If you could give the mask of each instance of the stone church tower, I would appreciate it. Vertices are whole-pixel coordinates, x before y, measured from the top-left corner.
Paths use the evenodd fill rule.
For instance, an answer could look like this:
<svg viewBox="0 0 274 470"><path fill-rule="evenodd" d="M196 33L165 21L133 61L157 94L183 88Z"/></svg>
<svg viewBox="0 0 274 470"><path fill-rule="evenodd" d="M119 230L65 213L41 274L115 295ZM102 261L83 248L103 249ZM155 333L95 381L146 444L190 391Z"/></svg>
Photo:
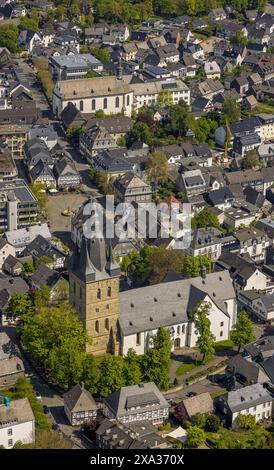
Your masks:
<svg viewBox="0 0 274 470"><path fill-rule="evenodd" d="M98 355L102 355L108 352L117 355L120 351L120 345L118 324L119 312L119 283L120 269L113 259L111 245L106 246L106 242L104 238L95 238L88 241L83 235L80 251L76 249L71 259L69 273L70 299L70 304L76 311L91 339L91 344L87 344L86 351Z"/></svg>

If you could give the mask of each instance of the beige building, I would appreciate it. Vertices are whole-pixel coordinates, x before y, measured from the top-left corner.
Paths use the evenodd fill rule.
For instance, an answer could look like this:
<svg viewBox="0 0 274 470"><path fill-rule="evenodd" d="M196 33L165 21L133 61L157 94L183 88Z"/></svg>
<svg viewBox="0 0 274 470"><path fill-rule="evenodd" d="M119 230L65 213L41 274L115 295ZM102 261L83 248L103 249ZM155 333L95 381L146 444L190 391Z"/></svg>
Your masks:
<svg viewBox="0 0 274 470"><path fill-rule="evenodd" d="M80 253L76 251L72 257L69 275L70 293L70 303L77 313L89 337L92 338L92 343L86 346L87 351L95 355L102 355L106 353L119 354L120 350L120 344L118 328L119 306L119 279L120 269L113 259L110 248L107 251L104 238L95 238L88 241L83 235Z"/></svg>
<svg viewBox="0 0 274 470"><path fill-rule="evenodd" d="M53 92L53 111L59 118L61 113L71 101L81 113L86 114L94 113L99 110L103 110L105 114L109 115L114 114L123 113L127 116L131 115L133 100L133 88L115 77L95 77L97 78L58 81L55 86Z"/></svg>
<svg viewBox="0 0 274 470"><path fill-rule="evenodd" d="M0 125L0 139L11 152L12 157L18 156L21 157L24 155L24 145L27 140L27 136L28 132L27 128L23 126L13 125Z"/></svg>
<svg viewBox="0 0 274 470"><path fill-rule="evenodd" d="M81 113L86 114L94 113L99 110L103 110L106 115L110 115L122 113L127 116L131 116L133 111L137 111L144 106L150 106L157 103L160 97L164 94L174 104L184 101L188 105L190 105L190 91L186 84L180 79L175 80L161 81L156 80L142 83L137 83L131 84L131 75L119 79L115 77L105 77L75 80L70 80L58 81L55 86L53 92L53 111L59 118L61 113L70 102L74 104Z"/></svg>

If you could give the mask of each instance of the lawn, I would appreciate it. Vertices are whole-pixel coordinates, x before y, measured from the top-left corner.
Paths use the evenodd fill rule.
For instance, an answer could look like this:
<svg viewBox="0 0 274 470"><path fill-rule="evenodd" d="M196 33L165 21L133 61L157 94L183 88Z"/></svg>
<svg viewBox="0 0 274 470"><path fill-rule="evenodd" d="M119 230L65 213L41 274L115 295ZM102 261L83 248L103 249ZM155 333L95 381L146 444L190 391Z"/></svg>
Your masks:
<svg viewBox="0 0 274 470"><path fill-rule="evenodd" d="M180 376L198 367L207 363L211 360L212 360L212 356L207 356L204 361L198 360L193 359L192 361L188 363L184 363L180 365L176 371L176 375Z"/></svg>
<svg viewBox="0 0 274 470"><path fill-rule="evenodd" d="M274 106L270 104L264 103L258 103L257 107L256 108L259 113L274 113Z"/></svg>
<svg viewBox="0 0 274 470"><path fill-rule="evenodd" d="M220 390L219 390L211 394L211 398L213 399L218 397L222 395L228 391L226 389L222 389Z"/></svg>
<svg viewBox="0 0 274 470"><path fill-rule="evenodd" d="M214 344L215 352L216 353L224 352L230 349L233 349L234 345L233 341L228 339L223 341L217 342Z"/></svg>

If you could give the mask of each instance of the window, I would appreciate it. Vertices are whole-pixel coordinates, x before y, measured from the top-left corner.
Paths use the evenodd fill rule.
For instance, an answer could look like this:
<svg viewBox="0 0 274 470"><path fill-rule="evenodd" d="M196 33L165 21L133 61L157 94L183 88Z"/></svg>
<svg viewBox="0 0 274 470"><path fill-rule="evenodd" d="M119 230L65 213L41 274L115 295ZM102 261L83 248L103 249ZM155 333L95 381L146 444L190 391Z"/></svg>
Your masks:
<svg viewBox="0 0 274 470"><path fill-rule="evenodd" d="M127 106L129 106L130 102L130 97L131 96L127 95Z"/></svg>
<svg viewBox="0 0 274 470"><path fill-rule="evenodd" d="M141 343L141 335L142 334L138 333L136 335L136 346L139 346Z"/></svg>
<svg viewBox="0 0 274 470"><path fill-rule="evenodd" d="M9 428L8 431L8 436L10 436L14 433L13 432L12 428Z"/></svg>
<svg viewBox="0 0 274 470"><path fill-rule="evenodd" d="M95 330L98 334L99 332L99 322L100 321L96 320L95 325Z"/></svg>
<svg viewBox="0 0 274 470"><path fill-rule="evenodd" d="M80 287L79 292L79 296L81 300L82 298L82 288Z"/></svg>
<svg viewBox="0 0 274 470"><path fill-rule="evenodd" d="M223 327L224 326L224 322L220 322L220 327Z"/></svg>
<svg viewBox="0 0 274 470"><path fill-rule="evenodd" d="M177 334L180 334L180 326L177 326Z"/></svg>
<svg viewBox="0 0 274 470"><path fill-rule="evenodd" d="M108 332L109 330L109 319L106 319L105 322L105 328Z"/></svg>
<svg viewBox="0 0 274 470"><path fill-rule="evenodd" d="M183 325L182 328L182 334L185 334L185 325Z"/></svg>
<svg viewBox="0 0 274 470"><path fill-rule="evenodd" d="M107 98L104 98L103 103L103 108L106 109L107 109Z"/></svg>
<svg viewBox="0 0 274 470"><path fill-rule="evenodd" d="M107 290L107 296L110 297L111 295L111 287L109 286Z"/></svg>
<svg viewBox="0 0 274 470"><path fill-rule="evenodd" d="M83 111L83 106L84 108L83 104L83 100L81 100L80 103L80 111Z"/></svg>
<svg viewBox="0 0 274 470"><path fill-rule="evenodd" d="M101 289L99 289L101 288L97 289L97 299L101 299Z"/></svg>
<svg viewBox="0 0 274 470"><path fill-rule="evenodd" d="M12 447L13 445L13 439L8 439L8 447Z"/></svg>
<svg viewBox="0 0 274 470"><path fill-rule="evenodd" d="M223 331L220 331L220 337L224 336L223 335Z"/></svg>
<svg viewBox="0 0 274 470"><path fill-rule="evenodd" d="M119 97L116 97L115 102L115 107L118 108L119 108Z"/></svg>
<svg viewBox="0 0 274 470"><path fill-rule="evenodd" d="M96 108L96 101L94 98L92 101L92 110L95 110Z"/></svg>

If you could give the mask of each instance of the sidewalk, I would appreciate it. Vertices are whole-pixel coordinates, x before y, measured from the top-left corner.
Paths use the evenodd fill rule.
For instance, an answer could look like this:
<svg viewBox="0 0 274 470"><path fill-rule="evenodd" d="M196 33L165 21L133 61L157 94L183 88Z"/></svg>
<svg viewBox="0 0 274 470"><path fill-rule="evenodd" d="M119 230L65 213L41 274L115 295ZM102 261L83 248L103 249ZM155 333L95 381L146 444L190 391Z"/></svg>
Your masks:
<svg viewBox="0 0 274 470"><path fill-rule="evenodd" d="M170 371L170 379L171 383L173 383L176 377L178 384L178 385L185 384L188 379L195 374L204 371L213 366L217 366L222 362L227 359L227 356L215 356L213 359L206 363L199 366L195 367L191 370L187 372L182 375L176 375L176 370L185 362L178 360L172 359Z"/></svg>

